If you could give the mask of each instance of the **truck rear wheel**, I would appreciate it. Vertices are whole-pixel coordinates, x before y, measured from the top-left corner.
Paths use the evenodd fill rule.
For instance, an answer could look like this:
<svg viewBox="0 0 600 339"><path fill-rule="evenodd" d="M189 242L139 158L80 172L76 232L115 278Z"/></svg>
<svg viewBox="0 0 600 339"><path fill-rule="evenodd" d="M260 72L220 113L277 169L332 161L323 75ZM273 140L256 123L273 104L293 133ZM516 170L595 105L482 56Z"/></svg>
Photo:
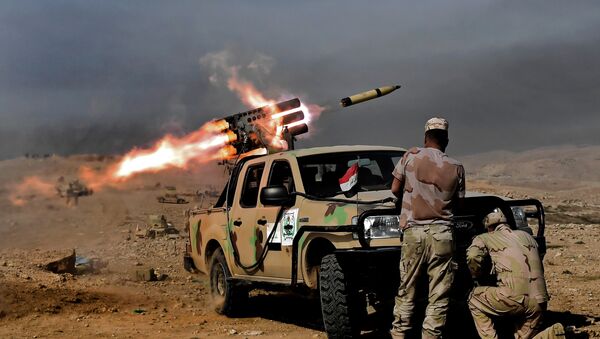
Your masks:
<svg viewBox="0 0 600 339"><path fill-rule="evenodd" d="M359 333L358 321L358 305L356 292L352 287L350 273L348 269L343 267L339 257L334 254L324 256L321 262L319 277L319 285L322 314L326 332L329 338L352 338L357 337Z"/></svg>
<svg viewBox="0 0 600 339"><path fill-rule="evenodd" d="M215 306L215 312L228 316L233 316L238 313L247 300L248 296L248 291L245 287L237 285L234 281L231 280L231 274L229 270L223 253L221 249L217 249L211 258L210 273L210 279L211 293Z"/></svg>

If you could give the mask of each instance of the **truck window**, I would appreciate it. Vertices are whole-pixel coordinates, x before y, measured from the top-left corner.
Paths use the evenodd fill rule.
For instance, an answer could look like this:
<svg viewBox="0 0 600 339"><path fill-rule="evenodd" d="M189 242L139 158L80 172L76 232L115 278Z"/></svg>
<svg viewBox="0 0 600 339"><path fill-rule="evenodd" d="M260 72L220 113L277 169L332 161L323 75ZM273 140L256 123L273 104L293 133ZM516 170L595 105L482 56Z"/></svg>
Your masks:
<svg viewBox="0 0 600 339"><path fill-rule="evenodd" d="M290 164L286 161L275 161L272 165L268 182L268 186L285 186L289 192L295 191L293 176Z"/></svg>
<svg viewBox="0 0 600 339"><path fill-rule="evenodd" d="M292 172L291 167L288 161L282 160L278 160L280 161L275 161L272 165L268 182L267 186L283 186L287 188L288 192L294 192L296 191ZM295 195L292 200L295 204Z"/></svg>
<svg viewBox="0 0 600 339"><path fill-rule="evenodd" d="M240 201L240 205L245 208L251 208L257 205L258 196L260 183L264 169L264 163L249 166L245 176L244 183L242 189L241 197Z"/></svg>
<svg viewBox="0 0 600 339"><path fill-rule="evenodd" d="M366 191L389 190L393 179L392 172L397 162L405 152L402 151L360 151L356 152L348 152L312 155L298 158L298 162L302 181L307 194L319 197L333 197L342 193L339 182L339 180L346 172L351 165L355 163L359 163L358 176L358 182L356 191Z"/></svg>

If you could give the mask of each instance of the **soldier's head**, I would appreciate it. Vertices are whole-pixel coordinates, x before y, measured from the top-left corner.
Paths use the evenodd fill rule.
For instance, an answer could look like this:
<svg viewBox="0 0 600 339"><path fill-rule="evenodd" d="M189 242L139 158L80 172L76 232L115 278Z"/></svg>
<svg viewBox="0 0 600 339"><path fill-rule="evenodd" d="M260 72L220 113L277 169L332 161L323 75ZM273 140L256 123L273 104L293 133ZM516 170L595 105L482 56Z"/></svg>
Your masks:
<svg viewBox="0 0 600 339"><path fill-rule="evenodd" d="M507 222L507 220L505 216L501 210L497 208L491 212L484 217L483 222L484 226L487 228L488 232L493 232L496 228L499 225Z"/></svg>
<svg viewBox="0 0 600 339"><path fill-rule="evenodd" d="M444 152L448 144L448 129L449 125L447 120L443 118L435 117L428 120L425 125L425 138L424 143L425 147L431 147L436 148Z"/></svg>

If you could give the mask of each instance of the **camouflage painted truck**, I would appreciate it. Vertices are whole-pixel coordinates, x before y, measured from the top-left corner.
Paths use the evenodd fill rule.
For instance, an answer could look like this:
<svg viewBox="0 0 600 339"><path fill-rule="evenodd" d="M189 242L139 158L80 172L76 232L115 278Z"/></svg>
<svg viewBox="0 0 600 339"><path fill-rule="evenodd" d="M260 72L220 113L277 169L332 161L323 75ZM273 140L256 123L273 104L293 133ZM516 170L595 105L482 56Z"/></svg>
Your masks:
<svg viewBox="0 0 600 339"><path fill-rule="evenodd" d="M210 278L211 293L217 302L216 311L229 316L237 315L252 288L273 289L289 288L301 292L312 291L319 292L324 327L330 337L352 337L360 333L362 323L373 323L385 330L390 327L394 299L399 281L399 260L401 241L397 208L391 193L392 170L406 150L399 148L375 146L337 146L288 151L269 155L244 157L238 161L223 192L212 208L188 210L189 224L189 237L184 263L187 270L205 272ZM464 328L465 321L472 323L466 307L466 295L473 285L465 261L465 251L474 236L485 231L480 221L492 209L501 208L513 227L533 232L526 219L538 219L533 228L541 250L545 251L543 206L536 200L505 200L492 196L473 196L468 194L464 209L456 215L457 269L452 307L461 308L463 312L451 312L451 317ZM341 192L339 181L353 164L358 164L358 182L351 192ZM467 317L458 319L460 313Z"/></svg>

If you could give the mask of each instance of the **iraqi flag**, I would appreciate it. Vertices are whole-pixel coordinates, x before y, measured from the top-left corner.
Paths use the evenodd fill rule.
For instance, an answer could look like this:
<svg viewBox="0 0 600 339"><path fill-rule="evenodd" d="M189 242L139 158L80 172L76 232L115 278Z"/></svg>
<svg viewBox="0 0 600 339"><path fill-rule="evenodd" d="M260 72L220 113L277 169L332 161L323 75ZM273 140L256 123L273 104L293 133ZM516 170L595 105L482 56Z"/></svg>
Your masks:
<svg viewBox="0 0 600 339"><path fill-rule="evenodd" d="M359 169L358 163L355 163L349 168L342 178L339 179L339 183L342 191L347 192L345 191L350 191L358 182L358 167Z"/></svg>

